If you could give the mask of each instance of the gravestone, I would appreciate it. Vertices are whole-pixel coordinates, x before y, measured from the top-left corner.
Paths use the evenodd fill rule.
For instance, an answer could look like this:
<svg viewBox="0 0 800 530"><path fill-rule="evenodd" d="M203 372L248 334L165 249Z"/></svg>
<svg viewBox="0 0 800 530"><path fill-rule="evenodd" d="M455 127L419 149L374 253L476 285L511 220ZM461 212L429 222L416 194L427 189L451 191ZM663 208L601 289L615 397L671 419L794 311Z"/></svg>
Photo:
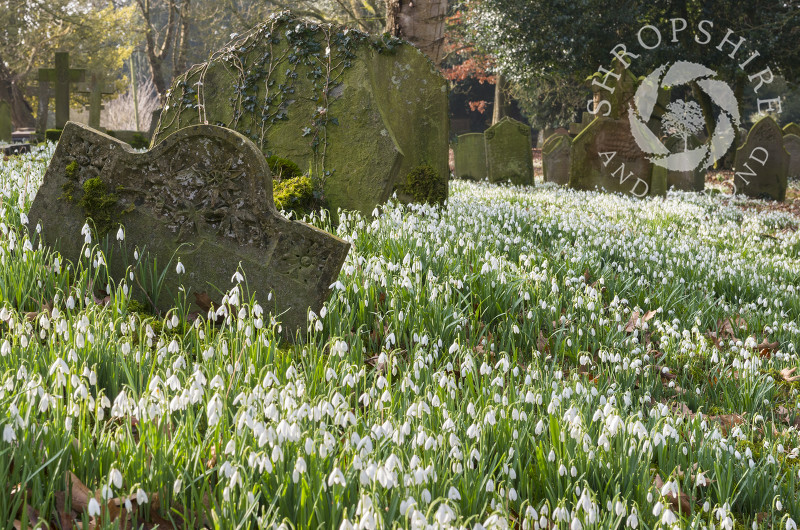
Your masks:
<svg viewBox="0 0 800 530"><path fill-rule="evenodd" d="M698 166L695 170L687 171L667 170L667 189L673 189L681 191L703 191L705 188L705 182L706 170ZM698 138L693 135L689 135L685 145L683 139L676 136L671 136L664 141L664 145L672 154L681 151L694 149L698 147L702 144Z"/></svg>
<svg viewBox="0 0 800 530"><path fill-rule="evenodd" d="M580 134L573 139L570 155L570 172L569 187L580 190L592 190L599 188L609 191L630 194L640 197L660 192L661 184L652 189L652 178L651 163L636 143L627 120L616 120L608 118L596 118ZM664 179L666 175L659 174L659 178Z"/></svg>
<svg viewBox="0 0 800 530"><path fill-rule="evenodd" d="M89 98L89 126L95 128L100 128L101 111L105 108L102 104L102 96L116 93L112 87L107 87L99 74L92 73L88 85L79 89L78 93L88 94Z"/></svg>
<svg viewBox="0 0 800 530"><path fill-rule="evenodd" d="M787 175L788 178L800 178L800 136L793 134L787 134L783 136L785 148L789 155L789 159Z"/></svg>
<svg viewBox="0 0 800 530"><path fill-rule="evenodd" d="M175 255L185 267L185 274L178 276L174 260L166 272L165 286L183 285L191 301L193 293L206 292L219 303L218 289L226 290L232 286L231 278L241 264L250 291L266 309L270 292L284 327L288 332L305 327L308 308L318 312L336 279L351 244L309 225L282 217L274 207L271 175L265 158L254 144L238 133L221 127L204 125L190 126L170 135L148 152L135 154L126 144L72 121L65 128L28 215L31 230L41 222L41 234L46 244L55 244L65 258L74 262L81 258L81 230L88 215L95 223L96 241L106 233L112 241L120 223L125 225L125 252L114 242L114 251L108 255L110 273L116 278L123 278L128 265L122 257L138 246L144 255L157 258L159 264L167 264ZM166 293L155 304L171 304Z"/></svg>
<svg viewBox="0 0 800 530"><path fill-rule="evenodd" d="M246 135L268 156L275 155L290 159L320 183L331 212L340 207L368 214L396 192L402 202L412 202L422 190L412 184L414 176L424 172L441 200L446 197L449 175L448 84L427 57L411 44L389 37L375 37L337 25L313 23L284 12L273 16L213 54L207 62L193 67L175 80L165 96L165 106L153 138L153 144L182 127L198 123L222 125Z"/></svg>
<svg viewBox="0 0 800 530"><path fill-rule="evenodd" d="M455 159L455 173L457 178L481 181L487 177L486 154L485 141L483 133L469 133L458 136L458 140L455 149L454 157Z"/></svg>
<svg viewBox="0 0 800 530"><path fill-rule="evenodd" d="M0 99L0 142L11 142L13 129L12 121L11 108L10 104L6 101Z"/></svg>
<svg viewBox="0 0 800 530"><path fill-rule="evenodd" d="M734 166L734 183L736 192L755 198L781 201L785 199L789 161L789 154L784 147L783 134L776 121L771 116L765 116L755 123L748 133L745 141L741 147L737 149Z"/></svg>
<svg viewBox="0 0 800 530"><path fill-rule="evenodd" d="M542 148L542 160L544 179L545 182L554 182L561 185L569 185L569 175L571 140L569 134L556 134L550 136L545 142Z"/></svg>
<svg viewBox="0 0 800 530"><path fill-rule="evenodd" d="M509 181L516 185L533 185L533 167L530 128L526 125L509 117L505 117L484 132L486 147L487 169L490 182L496 183Z"/></svg>
<svg viewBox="0 0 800 530"><path fill-rule="evenodd" d="M784 126L783 130L782 130L784 135L792 134L798 136L800 136L800 126L796 123L792 122Z"/></svg>
<svg viewBox="0 0 800 530"><path fill-rule="evenodd" d="M81 82L85 80L85 69L71 69L69 66L69 52L55 52L55 68L40 68L38 72L40 87L49 85L42 85L42 83L55 83L55 105L56 109L55 120L55 128L62 129L69 120L70 96L70 87L72 83ZM40 91L40 101L44 93ZM40 113L42 106L40 102Z"/></svg>

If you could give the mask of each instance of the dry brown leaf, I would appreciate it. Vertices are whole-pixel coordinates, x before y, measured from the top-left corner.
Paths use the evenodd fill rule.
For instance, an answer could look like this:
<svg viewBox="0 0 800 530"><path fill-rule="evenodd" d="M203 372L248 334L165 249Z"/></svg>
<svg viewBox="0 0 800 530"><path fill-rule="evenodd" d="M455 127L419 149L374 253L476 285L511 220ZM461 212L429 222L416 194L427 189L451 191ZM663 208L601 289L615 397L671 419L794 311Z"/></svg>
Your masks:
<svg viewBox="0 0 800 530"><path fill-rule="evenodd" d="M71 509L79 513L83 512L88 508L88 504L91 499L95 497L91 490L86 486L82 482L75 474L70 471L67 473L65 491L71 497L69 498Z"/></svg>
<svg viewBox="0 0 800 530"><path fill-rule="evenodd" d="M797 369L796 367L791 369L785 368L780 370L780 374L783 380L787 382L791 382L800 381L800 375L793 375Z"/></svg>
<svg viewBox="0 0 800 530"><path fill-rule="evenodd" d="M708 421L714 421L720 423L721 428L723 432L726 436L734 426L741 424L745 421L742 416L737 414L725 414L723 415L707 416Z"/></svg>
<svg viewBox="0 0 800 530"><path fill-rule="evenodd" d="M199 293L197 292L194 293L196 305L205 313L207 314L211 309L217 305L210 298L206 291L204 291Z"/></svg>
<svg viewBox="0 0 800 530"><path fill-rule="evenodd" d="M539 335L537 341L537 349L542 353L549 353L550 348L549 344L549 340L545 337L542 331L540 329Z"/></svg>
<svg viewBox="0 0 800 530"><path fill-rule="evenodd" d="M685 515L690 515L692 512L692 502L690 497L686 494L679 491L677 497L671 490L665 497L671 505L673 511L680 512ZM654 484L659 491L663 488L664 483L659 474L656 474L654 478Z"/></svg>
<svg viewBox="0 0 800 530"><path fill-rule="evenodd" d="M642 327L643 323L647 322L655 316L656 312L652 310L647 312L643 316L637 311L633 311L627 324L626 323L625 332L632 333L636 329Z"/></svg>

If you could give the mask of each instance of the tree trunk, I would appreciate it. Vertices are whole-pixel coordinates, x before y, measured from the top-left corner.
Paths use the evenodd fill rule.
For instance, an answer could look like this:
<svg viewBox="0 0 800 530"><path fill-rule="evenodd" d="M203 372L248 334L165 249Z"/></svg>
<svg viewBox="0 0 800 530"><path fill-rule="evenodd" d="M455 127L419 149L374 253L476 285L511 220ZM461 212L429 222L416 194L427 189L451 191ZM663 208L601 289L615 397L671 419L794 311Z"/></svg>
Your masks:
<svg viewBox="0 0 800 530"><path fill-rule="evenodd" d="M6 66L0 55L0 99L8 102L11 108L11 116L14 129L32 128L36 125L31 106L24 98L22 91L17 83L18 79Z"/></svg>
<svg viewBox="0 0 800 530"><path fill-rule="evenodd" d="M444 35L444 24L447 13L447 0L386 0L387 11L386 28L387 33L407 40L417 47L431 59L437 67L442 58Z"/></svg>
<svg viewBox="0 0 800 530"><path fill-rule="evenodd" d="M494 103L493 108L492 125L498 123L501 119L509 114L510 106L510 100L507 93L508 89L508 80L499 72L496 76Z"/></svg>

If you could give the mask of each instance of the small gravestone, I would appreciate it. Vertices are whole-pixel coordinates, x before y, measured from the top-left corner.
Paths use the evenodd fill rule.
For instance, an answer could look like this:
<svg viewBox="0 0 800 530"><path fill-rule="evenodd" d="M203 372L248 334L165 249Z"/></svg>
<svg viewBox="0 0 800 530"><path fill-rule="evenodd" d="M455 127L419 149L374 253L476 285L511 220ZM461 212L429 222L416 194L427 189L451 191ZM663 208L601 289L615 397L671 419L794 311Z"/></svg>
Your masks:
<svg viewBox="0 0 800 530"><path fill-rule="evenodd" d="M596 118L580 134L573 139L570 157L570 172L569 187L580 190L593 190L598 188L613 192L620 192L640 197L660 192L661 185L651 189L652 179L652 164L636 143L627 120L616 120L608 118ZM666 175L658 175L663 179Z"/></svg>
<svg viewBox="0 0 800 530"><path fill-rule="evenodd" d="M457 178L480 181L485 179L487 175L485 141L483 133L470 133L458 136L458 141L455 147L455 173Z"/></svg>
<svg viewBox="0 0 800 530"><path fill-rule="evenodd" d="M706 170L700 167L698 167L690 171L667 170L667 189L673 189L681 191L703 191L705 187L705 180ZM693 135L689 135L685 141L681 138L677 136L671 136L664 141L664 146L672 153L694 149L702 145L699 139Z"/></svg>
<svg viewBox="0 0 800 530"><path fill-rule="evenodd" d="M208 292L219 303L219 291L232 287L231 278L241 264L250 292L267 308L269 293L285 329L290 333L305 326L308 309L320 310L351 246L347 242L304 223L286 220L274 207L271 176L265 157L248 139L233 131L215 126L190 126L170 135L148 152L135 154L126 144L72 121L65 128L28 215L31 230L41 222L41 235L46 244L55 244L65 258L74 262L81 258L81 230L87 217L92 218L96 238L107 234L112 242L120 223L125 226L125 242L129 259L135 246L164 265L176 256L186 269L179 277L174 262L166 272L165 286L183 285L188 295ZM114 243L114 252L107 254L110 273L116 278L122 278L129 263L124 261L125 252ZM163 307L172 302L164 294L155 303Z"/></svg>
<svg viewBox="0 0 800 530"><path fill-rule="evenodd" d="M69 52L55 52L55 68L40 68L37 73L42 92L40 92L40 115L42 107L42 96L49 95L48 87L50 83L55 83L55 128L62 129L69 119L70 99L70 84L85 81L85 69L69 68Z"/></svg>
<svg viewBox="0 0 800 530"><path fill-rule="evenodd" d="M784 135L792 134L798 136L800 136L800 126L796 123L792 122L784 126L783 130L782 130Z"/></svg>
<svg viewBox="0 0 800 530"><path fill-rule="evenodd" d="M486 147L487 168L489 180L494 183L510 181L514 185L533 185L533 167L530 130L528 126L516 120L505 117L484 132Z"/></svg>
<svg viewBox="0 0 800 530"><path fill-rule="evenodd" d="M291 160L315 179L322 189L329 209L335 213L338 207L370 214L376 206L397 194L401 202L415 202L426 189L435 191L430 201L446 199L449 173L448 83L429 59L411 44L389 37L376 37L338 25L309 22L284 12L273 16L213 54L207 62L195 66L177 78L165 95L165 106L151 143L155 144L174 131L191 124L205 123L226 126L250 138L267 156L276 155ZM425 182L414 180L423 173Z"/></svg>
<svg viewBox="0 0 800 530"><path fill-rule="evenodd" d="M784 146L789 155L789 161L787 174L788 178L800 178L800 136L793 134L786 134L784 137Z"/></svg>
<svg viewBox="0 0 800 530"><path fill-rule="evenodd" d="M569 175L571 140L569 134L556 134L550 136L545 142L542 148L542 160L544 179L545 182L554 182L561 185L565 185L569 184Z"/></svg>
<svg viewBox="0 0 800 530"><path fill-rule="evenodd" d="M89 113L89 126L95 128L100 128L101 111L105 108L102 104L102 96L116 93L112 86L106 86L102 76L96 73L92 73L88 84L80 88L77 93L87 94L89 98L89 103L88 107Z"/></svg>
<svg viewBox="0 0 800 530"><path fill-rule="evenodd" d="M785 148L781 129L772 117L766 116L755 123L748 133L745 142L736 152L734 168L734 184L736 192L755 198L781 201L785 199L787 184L787 175L789 167L789 154Z"/></svg>
<svg viewBox="0 0 800 530"><path fill-rule="evenodd" d="M13 129L12 123L11 108L8 102L0 99L0 142L11 142Z"/></svg>

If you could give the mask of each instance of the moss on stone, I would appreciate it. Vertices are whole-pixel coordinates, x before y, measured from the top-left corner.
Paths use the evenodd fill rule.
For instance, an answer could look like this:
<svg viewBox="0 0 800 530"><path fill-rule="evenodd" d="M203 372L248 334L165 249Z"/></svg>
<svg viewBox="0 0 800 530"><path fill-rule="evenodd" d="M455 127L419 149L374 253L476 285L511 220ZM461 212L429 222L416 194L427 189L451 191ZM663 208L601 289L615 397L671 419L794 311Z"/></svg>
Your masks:
<svg viewBox="0 0 800 530"><path fill-rule="evenodd" d="M78 176L78 171L79 167L78 162L74 160L66 166L65 171L66 177L71 180L76 180Z"/></svg>
<svg viewBox="0 0 800 530"><path fill-rule="evenodd" d="M296 163L289 159L274 155L266 158L274 179L291 179L302 176L303 172Z"/></svg>
<svg viewBox="0 0 800 530"><path fill-rule="evenodd" d="M108 192L106 185L99 177L95 177L86 181L83 185L83 195L77 203L83 208L87 218L91 220L94 225L95 232L98 239L103 237L114 227L115 223L117 199L116 195Z"/></svg>
<svg viewBox="0 0 800 530"><path fill-rule="evenodd" d="M430 204L442 204L447 196L447 183L440 178L438 172L429 165L425 164L417 166L410 171L406 179L405 192L412 196L414 201L419 203L426 202Z"/></svg>
<svg viewBox="0 0 800 530"><path fill-rule="evenodd" d="M303 215L313 208L314 197L312 181L308 176L301 175L293 178L283 179L274 181L273 195L276 208L280 210L293 211L298 217Z"/></svg>

